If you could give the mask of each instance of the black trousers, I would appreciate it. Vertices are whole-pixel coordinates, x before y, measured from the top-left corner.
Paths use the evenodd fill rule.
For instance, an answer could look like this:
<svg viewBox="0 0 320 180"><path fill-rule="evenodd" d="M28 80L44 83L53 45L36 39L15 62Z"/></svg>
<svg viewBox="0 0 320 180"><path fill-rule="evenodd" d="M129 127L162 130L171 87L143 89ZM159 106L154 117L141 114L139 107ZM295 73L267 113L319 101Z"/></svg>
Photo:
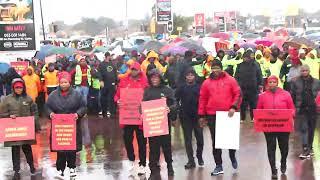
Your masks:
<svg viewBox="0 0 320 180"><path fill-rule="evenodd" d="M267 144L267 149L268 157L271 169L276 169L276 149L277 141L278 141L281 154L281 163L282 165L286 165L287 158L289 149L289 137L290 133L282 132L274 132L272 133L264 133Z"/></svg>
<svg viewBox="0 0 320 180"><path fill-rule="evenodd" d="M208 125L211 135L213 150L213 154L216 165L218 166L222 165L222 150L220 149L216 149L215 146L215 134L216 120L216 116L212 116L208 117ZM236 150L229 149L229 155L231 162L235 162L236 161L236 157L235 156Z"/></svg>
<svg viewBox="0 0 320 180"><path fill-rule="evenodd" d="M75 151L72 151L68 152L57 152L57 156L56 165L57 170L60 171L58 170L64 171L66 167L66 163L67 165L67 167L72 168L76 168L76 153Z"/></svg>
<svg viewBox="0 0 320 180"><path fill-rule="evenodd" d="M125 145L125 147L127 152L127 156L130 161L135 161L135 157L133 143L134 131L136 134L139 150L139 158L140 160L139 165L146 166L146 146L147 140L148 139L144 138L143 132L140 128L139 130L139 126L135 125L128 125L124 127L123 132L123 137Z"/></svg>
<svg viewBox="0 0 320 180"><path fill-rule="evenodd" d="M171 140L171 136L170 134L168 135L160 136L156 137L152 137L148 138L149 140L149 146L150 150L149 153L149 165L151 172L152 173L156 173L160 171L159 161L160 159L160 149L161 147L164 154L165 160L167 164L167 167L172 166L172 161L173 163L172 157Z"/></svg>
<svg viewBox="0 0 320 180"><path fill-rule="evenodd" d="M256 107L258 95L256 94L245 93L244 95L243 93L243 97L241 107L241 113L240 111L241 116L241 120L245 120L246 118L247 107L249 106L250 110L250 117L252 121L253 117L253 109L257 108Z"/></svg>
<svg viewBox="0 0 320 180"><path fill-rule="evenodd" d="M192 133L194 132L195 137L197 142L197 147L196 156L202 158L203 148L204 145L203 130L204 129L200 128L199 124L196 120L185 118L182 119L181 123L184 135L185 147L189 162L194 162L193 150L192 141Z"/></svg>
<svg viewBox="0 0 320 180"><path fill-rule="evenodd" d="M313 149L313 145L315 130L316 127L317 113L315 109L312 110L308 112L302 112L299 116L298 121L299 119L299 130L300 130L303 147L304 148Z"/></svg>
<svg viewBox="0 0 320 180"><path fill-rule="evenodd" d="M111 114L115 114L116 110L114 99L114 96L116 91L115 86L105 86L101 91L101 105L103 114L106 114L108 110Z"/></svg>
<svg viewBox="0 0 320 180"><path fill-rule="evenodd" d="M13 170L15 171L19 171L20 169L20 151L21 147L24 153L28 164L29 164L31 170L32 169L34 168L34 163L33 158L31 145L27 144L20 146L12 146L12 154Z"/></svg>

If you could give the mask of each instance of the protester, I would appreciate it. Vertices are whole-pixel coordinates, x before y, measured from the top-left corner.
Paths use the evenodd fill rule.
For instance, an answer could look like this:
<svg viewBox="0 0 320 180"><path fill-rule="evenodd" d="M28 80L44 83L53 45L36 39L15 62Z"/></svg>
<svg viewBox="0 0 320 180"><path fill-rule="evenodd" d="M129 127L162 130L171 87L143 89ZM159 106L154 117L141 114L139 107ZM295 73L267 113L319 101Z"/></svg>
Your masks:
<svg viewBox="0 0 320 180"><path fill-rule="evenodd" d="M160 64L159 59L159 55L154 51L150 51L148 54L146 59L142 62L141 67L142 71L146 74L153 69L158 69L161 73L165 73L165 68Z"/></svg>
<svg viewBox="0 0 320 180"><path fill-rule="evenodd" d="M92 75L91 82L92 80L90 87L89 86L88 101L88 105L87 103L88 111L90 112L97 113L100 115L102 115L100 100L101 96L100 94L101 84L100 82L102 79L101 75L97 68L97 67L94 62L94 64L90 65L91 69L90 67L91 72L89 73Z"/></svg>
<svg viewBox="0 0 320 180"><path fill-rule="evenodd" d="M136 133L137 140L139 148L139 155L140 163L139 161L138 175L142 175L146 173L146 146L147 140L144 136L143 131L141 126L137 125L120 125L123 129L123 138L125 145L125 147L127 152L127 156L130 162L130 171L135 172L135 167L134 165L135 157L133 144L134 132ZM137 62L130 66L130 74L127 78L121 79L116 92L114 99L120 107L124 102L121 101L121 97L120 90L124 88L128 89L131 88L139 88L144 89L148 86L148 82L147 78L141 70L140 64Z"/></svg>
<svg viewBox="0 0 320 180"><path fill-rule="evenodd" d="M164 78L168 84L170 88L175 89L176 89L176 84L177 68L177 61L175 57L174 56L170 56L167 69L164 75Z"/></svg>
<svg viewBox="0 0 320 180"><path fill-rule="evenodd" d="M40 80L39 76L34 73L34 70L31 66L27 68L27 73L23 78L24 81L26 86L26 91L27 95L31 97L32 98L34 102L36 102L36 98L38 97L40 89L41 89Z"/></svg>
<svg viewBox="0 0 320 180"><path fill-rule="evenodd" d="M243 123L246 119L246 114L249 104L250 110L250 116L252 123L253 121L253 111L256 107L259 90L262 86L262 75L261 70L258 64L251 56L251 55L255 55L254 54L252 50L248 50L244 53L243 57L244 61L240 64L237 67L235 74L235 78L238 82L241 88L242 96L243 98L241 106L241 120Z"/></svg>
<svg viewBox="0 0 320 180"><path fill-rule="evenodd" d="M116 110L115 109L115 104L113 100L115 94L116 88L117 82L118 84L117 70L113 63L111 61L111 56L109 52L106 52L105 55L104 60L100 65L98 69L98 70L101 74L102 79L101 84L101 99L102 113L104 117L111 117L111 115L115 115Z"/></svg>
<svg viewBox="0 0 320 180"><path fill-rule="evenodd" d="M308 65L310 68L310 75L314 78L319 80L319 75L320 63L319 65L320 61L320 58L317 57L317 50L311 50L308 55L309 57L304 60L301 60L302 64L304 65Z"/></svg>
<svg viewBox="0 0 320 180"><path fill-rule="evenodd" d="M192 69L186 70L186 83L178 88L176 92L176 97L178 102L181 101L182 111L182 117L180 117L180 121L182 126L184 135L185 145L188 161L186 165L185 164L185 169L190 169L195 168L196 165L194 160L192 142L192 132L194 132L197 142L197 149L196 158L197 156L199 166L203 166L204 162L202 157L203 147L204 146L203 131L200 127L198 121L198 112L197 114L200 88L200 84L196 80L196 72Z"/></svg>
<svg viewBox="0 0 320 180"><path fill-rule="evenodd" d="M244 48L241 48L236 52L236 56L234 58L230 59L224 58L224 60L222 62L223 67L224 71L228 73L230 76L234 76L235 70L236 72L237 65L243 62L243 54L245 53L245 49Z"/></svg>
<svg viewBox="0 0 320 180"><path fill-rule="evenodd" d="M202 64L203 61L197 62L199 61L193 62L192 63L193 56L193 52L191 51L187 51L186 50L184 59L177 64L178 66L178 70L176 76L177 74L176 83L177 87L184 84L185 80L185 72L186 70L191 68L195 65L198 64Z"/></svg>
<svg viewBox="0 0 320 180"><path fill-rule="evenodd" d="M295 109L292 98L288 92L278 88L278 77L274 76L270 76L267 81L268 85L267 91L260 95L258 100L257 109L291 109L294 117ZM278 140L281 156L281 173L285 174L287 167L287 159L289 148L289 138L290 132L264 132L267 144L268 157L271 169L272 175L272 179L278 179L277 173L276 160L275 153L276 155L276 145Z"/></svg>
<svg viewBox="0 0 320 180"><path fill-rule="evenodd" d="M76 153L82 149L82 134L81 121L82 117L86 114L86 104L82 96L79 91L74 90L71 85L71 78L70 74L64 72L59 75L59 87L53 92L52 92L48 98L47 105L47 111L49 115L50 119L54 118L55 114L75 114L76 118L76 151L57 151L57 157L56 166L59 176L63 178L66 165L70 168L70 177L76 177Z"/></svg>
<svg viewBox="0 0 320 180"><path fill-rule="evenodd" d="M47 95L48 97L51 93L52 92L57 88L58 84L58 71L55 70L55 65L53 63L49 63L51 64L48 64L48 72L47 70L44 74L44 78L45 86Z"/></svg>
<svg viewBox="0 0 320 180"><path fill-rule="evenodd" d="M315 100L320 89L320 81L314 78L310 74L310 68L307 64L300 67L301 72L301 76L296 79L296 80L292 82L291 87L291 93L297 109L297 119L299 120L298 127L301 134L303 152L298 156L302 159L310 158L313 154L313 142L316 125L317 113Z"/></svg>
<svg viewBox="0 0 320 180"><path fill-rule="evenodd" d="M198 113L200 118L199 121L201 128L208 124L211 135L213 150L213 155L215 160L216 166L214 170L211 174L212 176L216 176L223 173L222 158L222 149L215 149L215 137L216 115L216 111L229 111L229 115L231 118L239 107L241 102L241 93L240 88L235 79L229 75L229 74L222 70L222 63L218 60L214 60L212 63L212 72L209 79L205 80L200 90L199 104ZM238 169L238 163L235 156L236 150L229 150L229 155L234 169Z"/></svg>
<svg viewBox="0 0 320 180"><path fill-rule="evenodd" d="M286 60L284 61L280 71L280 75L279 78L283 81L284 81L284 89L288 91L290 91L291 87L290 83L298 77L300 76L300 70L301 62L298 56L298 53L296 49L290 49L289 52L289 54Z"/></svg>
<svg viewBox="0 0 320 180"><path fill-rule="evenodd" d="M145 89L143 97L143 101L158 100L156 99L166 98L167 102L168 110L167 108L168 113L169 134L161 136L153 137L148 138L150 151L149 152L149 166L151 171L150 180L156 180L160 179L160 168L159 164L160 156L160 148L162 148L167 166L168 172L168 176L174 176L174 170L172 164L173 160L172 160L171 137L171 129L170 127L171 121L175 126L176 122L176 102L173 90L168 87L164 85L164 81L161 74L163 74L159 70L155 69L150 71L148 75L149 87Z"/></svg>
<svg viewBox="0 0 320 180"><path fill-rule="evenodd" d="M6 94L8 95L12 93L12 84L11 84L13 80L13 79L20 78L22 77L16 72L16 70L12 67L10 67L6 73L4 75L4 79Z"/></svg>
<svg viewBox="0 0 320 180"><path fill-rule="evenodd" d="M37 106L31 97L26 94L26 87L24 82L21 78L17 78L12 81L12 88L13 92L7 96L5 98L1 104L0 118L10 118L15 119L18 117L23 117L34 116L35 124L35 130L40 132L40 127ZM12 155L13 169L15 173L14 175L14 179L19 179L20 175L20 149L22 149L24 153L32 175L35 175L36 170L35 168L31 145L36 144L36 140L28 140L26 141L21 141L5 142L4 145L6 147L12 147Z"/></svg>

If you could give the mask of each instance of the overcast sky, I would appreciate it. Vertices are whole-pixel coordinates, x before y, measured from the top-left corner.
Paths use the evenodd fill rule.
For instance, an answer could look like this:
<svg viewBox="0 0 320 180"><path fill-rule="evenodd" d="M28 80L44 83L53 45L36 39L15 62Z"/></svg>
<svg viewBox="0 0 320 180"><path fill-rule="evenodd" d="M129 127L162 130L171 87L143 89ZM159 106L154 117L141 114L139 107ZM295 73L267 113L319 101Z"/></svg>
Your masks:
<svg viewBox="0 0 320 180"><path fill-rule="evenodd" d="M214 11L229 10L240 10L241 14L246 14L250 13L255 14L260 14L267 10L271 12L279 9L286 10L289 4L295 4L308 11L313 12L319 9L318 2L320 0L172 0L173 11L180 15L191 16L196 13L203 12L208 16L212 17ZM112 18L116 20L124 20L125 16L125 0L42 0L44 19L46 25L56 20L63 20L68 24L73 24L78 22L83 17L95 17L103 16ZM144 18L146 14L151 14L151 9L155 1L156 0L128 0L128 16L132 19L140 19Z"/></svg>

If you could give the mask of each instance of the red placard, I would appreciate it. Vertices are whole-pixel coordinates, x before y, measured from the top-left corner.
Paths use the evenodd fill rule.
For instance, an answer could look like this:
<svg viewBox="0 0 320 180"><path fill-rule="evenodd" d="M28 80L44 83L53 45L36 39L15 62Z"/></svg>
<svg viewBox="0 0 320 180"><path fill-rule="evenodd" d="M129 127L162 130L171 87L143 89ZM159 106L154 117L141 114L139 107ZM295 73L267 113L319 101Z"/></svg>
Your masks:
<svg viewBox="0 0 320 180"><path fill-rule="evenodd" d="M18 117L15 119L10 118L6 118L0 119L0 142L8 142L17 141L34 140L35 138L35 125L34 118L35 117L32 116L28 117Z"/></svg>
<svg viewBox="0 0 320 180"><path fill-rule="evenodd" d="M259 132L291 132L294 130L293 117L293 110L289 109L258 109L254 110L254 126L256 131Z"/></svg>
<svg viewBox="0 0 320 180"><path fill-rule="evenodd" d="M23 61L20 61L16 62L10 62L10 66L14 68L19 75L22 75L27 69L29 65L28 62Z"/></svg>
<svg viewBox="0 0 320 180"><path fill-rule="evenodd" d="M76 150L76 122L75 118L76 118L75 114L55 114L53 118L52 119L52 125L51 130L52 136L51 147L53 151L69 151Z"/></svg>
<svg viewBox="0 0 320 180"><path fill-rule="evenodd" d="M143 125L144 137L152 137L164 135L168 135L169 134L168 121L168 114L166 109L167 107L166 102L166 98L155 100L142 102L141 107L142 105L143 119Z"/></svg>
<svg viewBox="0 0 320 180"><path fill-rule="evenodd" d="M119 124L124 125L142 125L142 123L140 111L140 106L142 101L143 95L143 89L141 88L121 88L120 90L120 94L121 100L120 98L121 105L119 109Z"/></svg>
<svg viewBox="0 0 320 180"><path fill-rule="evenodd" d="M205 25L205 20L204 13L198 13L200 14L195 14L194 18L195 26L200 26L204 27Z"/></svg>

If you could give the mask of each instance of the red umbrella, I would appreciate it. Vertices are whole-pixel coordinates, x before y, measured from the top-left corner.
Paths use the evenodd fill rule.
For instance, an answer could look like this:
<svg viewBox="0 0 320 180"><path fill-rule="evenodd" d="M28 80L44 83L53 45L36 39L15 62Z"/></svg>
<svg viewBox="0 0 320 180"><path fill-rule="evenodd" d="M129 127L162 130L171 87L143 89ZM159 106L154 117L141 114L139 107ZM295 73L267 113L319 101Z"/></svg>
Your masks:
<svg viewBox="0 0 320 180"><path fill-rule="evenodd" d="M217 38L224 40L229 40L230 39L230 35L227 33L219 32L221 33L212 33L210 36L210 37Z"/></svg>
<svg viewBox="0 0 320 180"><path fill-rule="evenodd" d="M268 47L270 47L273 43L271 40L263 39L259 40L256 40L254 43L258 45L262 45Z"/></svg>

